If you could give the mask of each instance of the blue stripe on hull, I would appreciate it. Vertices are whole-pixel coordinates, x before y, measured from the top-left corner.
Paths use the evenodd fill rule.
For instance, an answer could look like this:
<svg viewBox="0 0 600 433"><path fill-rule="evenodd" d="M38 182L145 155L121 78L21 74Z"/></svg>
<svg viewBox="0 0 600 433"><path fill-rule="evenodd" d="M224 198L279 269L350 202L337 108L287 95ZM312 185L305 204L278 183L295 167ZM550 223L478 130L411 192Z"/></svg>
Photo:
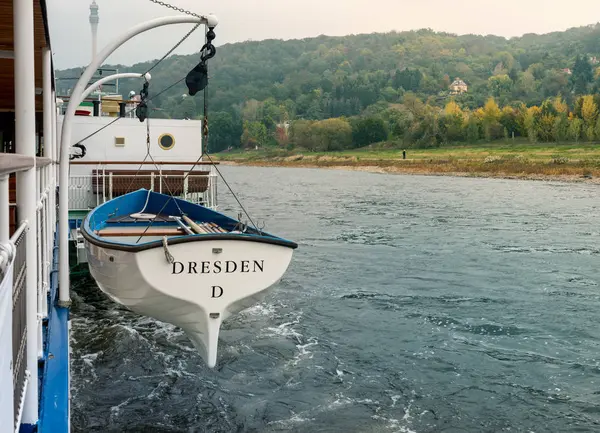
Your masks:
<svg viewBox="0 0 600 433"><path fill-rule="evenodd" d="M50 281L50 289L48 309L48 320L43 333L44 337L44 348L43 373L41 377L40 414L38 433L67 433L69 429L69 373L69 309L58 307L56 303L58 299L57 294L58 290L58 249L55 244L52 271Z"/></svg>

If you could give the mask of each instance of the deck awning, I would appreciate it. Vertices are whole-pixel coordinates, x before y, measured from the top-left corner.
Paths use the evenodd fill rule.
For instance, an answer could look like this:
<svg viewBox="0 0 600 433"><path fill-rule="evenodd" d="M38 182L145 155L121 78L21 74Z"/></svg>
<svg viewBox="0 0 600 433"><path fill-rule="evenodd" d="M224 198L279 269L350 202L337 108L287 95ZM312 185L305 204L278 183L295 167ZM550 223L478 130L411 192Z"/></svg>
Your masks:
<svg viewBox="0 0 600 433"><path fill-rule="evenodd" d="M14 0L0 0L0 111L14 111L14 62L12 58L14 54L13 17L13 4ZM42 71L42 53L44 48L50 47L48 27L48 18L46 8L46 0L18 0L21 1L33 1L34 7L34 22L35 68L36 96L36 111L42 111L42 98L41 91L43 82Z"/></svg>

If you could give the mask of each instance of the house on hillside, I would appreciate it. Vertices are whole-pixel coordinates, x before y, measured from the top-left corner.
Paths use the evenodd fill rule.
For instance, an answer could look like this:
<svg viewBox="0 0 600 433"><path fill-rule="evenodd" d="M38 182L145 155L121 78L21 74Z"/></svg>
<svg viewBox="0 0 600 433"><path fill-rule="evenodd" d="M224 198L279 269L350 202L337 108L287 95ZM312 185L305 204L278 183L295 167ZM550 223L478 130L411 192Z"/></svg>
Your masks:
<svg viewBox="0 0 600 433"><path fill-rule="evenodd" d="M592 65L596 65L600 63L600 59L599 59L595 56L591 56L589 57L589 61Z"/></svg>
<svg viewBox="0 0 600 433"><path fill-rule="evenodd" d="M455 95L458 94L466 93L468 90L468 85L461 79L457 77L451 84L449 87L450 93Z"/></svg>
<svg viewBox="0 0 600 433"><path fill-rule="evenodd" d="M572 75L572 72L570 68L563 68L565 69L560 70L564 73L568 75Z"/></svg>

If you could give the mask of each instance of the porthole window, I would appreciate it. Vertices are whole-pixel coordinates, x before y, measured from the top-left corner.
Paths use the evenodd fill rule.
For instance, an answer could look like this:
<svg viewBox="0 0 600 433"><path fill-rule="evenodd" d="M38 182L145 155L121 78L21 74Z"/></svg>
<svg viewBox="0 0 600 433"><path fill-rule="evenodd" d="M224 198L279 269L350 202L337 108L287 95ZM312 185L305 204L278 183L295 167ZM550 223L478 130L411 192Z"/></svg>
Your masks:
<svg viewBox="0 0 600 433"><path fill-rule="evenodd" d="M165 133L160 136L158 140L159 144L160 147L164 150L169 150L173 148L175 144L175 140L173 136L171 134Z"/></svg>

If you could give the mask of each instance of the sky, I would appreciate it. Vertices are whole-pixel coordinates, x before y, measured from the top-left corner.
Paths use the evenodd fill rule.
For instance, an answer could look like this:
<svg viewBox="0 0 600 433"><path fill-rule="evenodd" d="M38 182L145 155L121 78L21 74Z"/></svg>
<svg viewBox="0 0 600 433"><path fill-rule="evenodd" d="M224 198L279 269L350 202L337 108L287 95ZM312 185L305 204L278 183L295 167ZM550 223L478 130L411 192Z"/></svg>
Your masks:
<svg viewBox="0 0 600 433"><path fill-rule="evenodd" d="M335 0L204 0L170 0L169 3L199 14L215 14L220 22L216 30L215 45L250 40L307 38L323 35L338 36L365 33L413 30L423 28L460 34L491 34L507 37L521 36L526 33L546 33L600 22L600 0L501 0ZM88 20L90 0L47 0L51 41L56 69L88 65L91 55L91 32ZM99 7L98 49L133 25L156 17L176 15L180 13L153 3L149 0L96 0ZM128 65L161 57L191 28L192 24L181 24L152 30L137 36L111 55L106 63ZM187 54L198 52L204 41L203 31L198 30L174 53Z"/></svg>

